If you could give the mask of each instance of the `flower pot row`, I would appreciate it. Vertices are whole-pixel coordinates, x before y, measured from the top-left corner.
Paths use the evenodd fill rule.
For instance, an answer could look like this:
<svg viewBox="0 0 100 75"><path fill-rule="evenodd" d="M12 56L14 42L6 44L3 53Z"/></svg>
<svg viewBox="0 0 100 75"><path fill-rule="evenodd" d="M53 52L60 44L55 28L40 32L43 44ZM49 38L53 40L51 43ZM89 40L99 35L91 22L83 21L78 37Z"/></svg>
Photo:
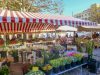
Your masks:
<svg viewBox="0 0 100 75"><path fill-rule="evenodd" d="M79 60L75 59L77 58L71 57L66 57L62 59L62 62L59 58L56 62L56 60L53 60L49 63L53 66L52 72L55 73L56 73L69 69L82 64L87 62L87 58L83 57Z"/></svg>
<svg viewBox="0 0 100 75"><path fill-rule="evenodd" d="M49 60L47 64L43 64L43 60L41 60L37 61L36 67L37 66L40 68L38 69L45 73L45 75L51 75L53 72L55 74L56 73L67 70L68 69L70 69L74 67L82 64L88 61L86 59L86 58L82 56L84 55L79 54L73 54L72 56L66 57L61 57L56 59L50 60Z"/></svg>
<svg viewBox="0 0 100 75"><path fill-rule="evenodd" d="M66 70L70 69L74 67L82 64L86 62L88 61L84 61L83 63L83 60L80 61L74 62L73 62L70 64L66 64L63 66L55 67L57 68L54 67L52 72L55 73L56 73Z"/></svg>

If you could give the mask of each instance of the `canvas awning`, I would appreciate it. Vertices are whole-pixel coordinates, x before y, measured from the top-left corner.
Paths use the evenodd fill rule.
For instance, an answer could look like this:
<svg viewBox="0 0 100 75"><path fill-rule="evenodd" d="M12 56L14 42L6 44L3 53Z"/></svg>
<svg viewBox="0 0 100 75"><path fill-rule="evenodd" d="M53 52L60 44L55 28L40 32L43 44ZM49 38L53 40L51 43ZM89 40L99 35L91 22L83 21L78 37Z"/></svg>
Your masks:
<svg viewBox="0 0 100 75"><path fill-rule="evenodd" d="M68 32L73 31L77 31L77 28L69 26L60 26L56 29L59 31L70 31Z"/></svg>
<svg viewBox="0 0 100 75"><path fill-rule="evenodd" d="M97 24L94 22L86 21L71 17L60 15L49 15L40 13L24 12L15 11L5 10L0 10L0 32L27 32L39 30L50 30L48 29L52 30L53 29L54 31L54 26L52 29L52 26L65 25L73 26L74 27L87 25L85 26L94 26Z"/></svg>
<svg viewBox="0 0 100 75"><path fill-rule="evenodd" d="M96 26L80 26L78 27L78 31L85 31L89 32L94 31L100 31L100 26L98 25Z"/></svg>

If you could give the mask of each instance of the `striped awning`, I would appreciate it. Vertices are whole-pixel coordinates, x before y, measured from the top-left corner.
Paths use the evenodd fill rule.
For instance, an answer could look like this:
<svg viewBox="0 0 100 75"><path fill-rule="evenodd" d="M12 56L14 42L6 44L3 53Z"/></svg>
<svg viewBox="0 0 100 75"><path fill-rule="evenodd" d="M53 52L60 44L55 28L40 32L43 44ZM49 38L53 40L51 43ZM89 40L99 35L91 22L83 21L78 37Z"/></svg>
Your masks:
<svg viewBox="0 0 100 75"><path fill-rule="evenodd" d="M0 10L0 32L21 32L19 31L23 32L27 32L39 30L52 30L54 27L51 26L67 25L75 27L80 26L94 26L97 24L94 22L86 21L71 17L69 17L61 15L49 15L40 13L24 12L15 11L5 10Z"/></svg>

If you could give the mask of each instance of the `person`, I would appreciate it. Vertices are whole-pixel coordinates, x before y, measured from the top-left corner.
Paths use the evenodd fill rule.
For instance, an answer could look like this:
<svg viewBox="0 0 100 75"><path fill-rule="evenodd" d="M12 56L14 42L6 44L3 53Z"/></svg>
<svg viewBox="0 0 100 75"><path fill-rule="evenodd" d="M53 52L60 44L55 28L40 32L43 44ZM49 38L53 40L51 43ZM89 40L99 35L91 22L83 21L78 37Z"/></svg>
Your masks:
<svg viewBox="0 0 100 75"><path fill-rule="evenodd" d="M63 37L61 37L60 40L60 46L61 44L64 48L65 46L66 51L67 49L67 37L65 36Z"/></svg>
<svg viewBox="0 0 100 75"><path fill-rule="evenodd" d="M78 38L78 34L76 33L75 37Z"/></svg>

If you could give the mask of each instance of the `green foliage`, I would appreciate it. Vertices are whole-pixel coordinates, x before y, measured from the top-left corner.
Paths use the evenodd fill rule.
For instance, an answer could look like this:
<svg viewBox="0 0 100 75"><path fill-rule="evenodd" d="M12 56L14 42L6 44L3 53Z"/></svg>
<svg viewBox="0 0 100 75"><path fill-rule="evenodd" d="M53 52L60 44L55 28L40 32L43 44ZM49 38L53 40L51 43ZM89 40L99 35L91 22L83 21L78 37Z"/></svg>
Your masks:
<svg viewBox="0 0 100 75"><path fill-rule="evenodd" d="M44 72L43 72L39 70L40 71L34 71L36 72L32 71L31 71L24 75L45 75Z"/></svg>
<svg viewBox="0 0 100 75"><path fill-rule="evenodd" d="M25 11L36 12L46 12L44 11L48 12L46 11L50 12L55 13L60 13L61 15L62 11L62 9L63 7L62 4L62 0L57 1L59 0L50 1L52 0L6 0L4 1L0 1L0 5L1 3L0 7L5 8L3 9L7 8L11 10L21 11ZM62 6L62 8L61 7L59 6ZM60 8L60 12L59 10Z"/></svg>
<svg viewBox="0 0 100 75"><path fill-rule="evenodd" d="M42 50L41 52L43 57L44 62L44 66L46 64L48 64L49 58L48 52L46 50Z"/></svg>
<svg viewBox="0 0 100 75"><path fill-rule="evenodd" d="M73 59L70 57L62 57L64 58L53 59L55 60L50 60L50 64L54 67L64 66L66 64L71 64L71 63Z"/></svg>
<svg viewBox="0 0 100 75"><path fill-rule="evenodd" d="M72 60L70 57L67 57L65 58L66 64L71 64Z"/></svg>
<svg viewBox="0 0 100 75"><path fill-rule="evenodd" d="M44 65L44 60L42 59L38 59L37 58L36 63L35 65L41 67L45 66Z"/></svg>
<svg viewBox="0 0 100 75"><path fill-rule="evenodd" d="M53 48L55 50L65 50L65 47L64 47L60 45L54 45Z"/></svg>
<svg viewBox="0 0 100 75"><path fill-rule="evenodd" d="M59 55L59 51L57 50L52 50L51 54L50 52L49 55L49 60L56 59L60 57Z"/></svg>
<svg viewBox="0 0 100 75"><path fill-rule="evenodd" d="M69 58L73 61L71 62L76 62L77 60L77 58L73 56Z"/></svg>
<svg viewBox="0 0 100 75"><path fill-rule="evenodd" d="M50 60L50 64L54 67L56 68L60 66L60 62L56 59L54 60Z"/></svg>
<svg viewBox="0 0 100 75"><path fill-rule="evenodd" d="M18 51L17 50L13 50L12 53L13 58L14 57L18 57Z"/></svg>
<svg viewBox="0 0 100 75"><path fill-rule="evenodd" d="M78 62L79 61L83 58L83 55L81 54L74 54L73 56L77 58Z"/></svg>
<svg viewBox="0 0 100 75"><path fill-rule="evenodd" d="M98 6L95 4L91 6L93 7L90 8L90 18L89 19L94 22L100 23L100 6Z"/></svg>
<svg viewBox="0 0 100 75"><path fill-rule="evenodd" d="M94 43L93 41L88 41L86 45L86 50L89 56L90 54L91 58L92 58L93 53Z"/></svg>
<svg viewBox="0 0 100 75"><path fill-rule="evenodd" d="M0 69L0 75L9 75L9 70L7 66L2 66Z"/></svg>

